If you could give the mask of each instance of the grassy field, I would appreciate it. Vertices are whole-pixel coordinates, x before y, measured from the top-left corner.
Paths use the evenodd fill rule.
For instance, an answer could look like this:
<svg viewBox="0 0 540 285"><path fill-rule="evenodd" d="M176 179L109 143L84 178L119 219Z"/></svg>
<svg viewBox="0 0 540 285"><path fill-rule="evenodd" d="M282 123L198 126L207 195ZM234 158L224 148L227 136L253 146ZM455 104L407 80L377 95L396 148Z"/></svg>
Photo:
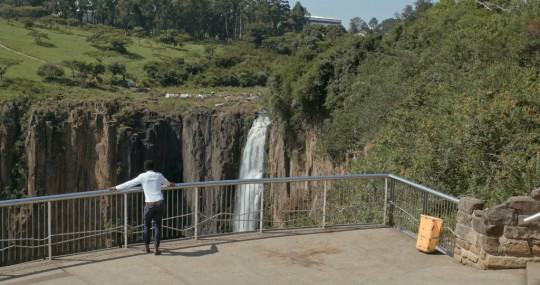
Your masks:
<svg viewBox="0 0 540 285"><path fill-rule="evenodd" d="M47 45L40 45L36 44L33 37L27 34L31 31L25 28L18 21L8 25L6 21L0 20L0 44L14 51L0 48L0 57L13 58L22 60L22 63L10 69L7 74L8 77L20 77L35 80L41 80L36 74L36 69L45 62L59 64L64 60L70 60L77 59L91 62L96 60L84 53L87 52L99 50L91 46L85 39L93 33L80 28L70 27L62 27L58 30L40 29L35 27L37 31L46 33L50 39L44 41ZM203 57L204 46L189 43L180 48L173 49L162 45L150 39L141 39L133 38L134 44L128 47L128 53L105 59L104 63L107 64L114 61L124 63L131 74L138 76L143 76L142 66L149 61L163 59L167 60L176 57L183 57L188 62ZM18 54L12 51L19 52L37 59L34 59Z"/></svg>

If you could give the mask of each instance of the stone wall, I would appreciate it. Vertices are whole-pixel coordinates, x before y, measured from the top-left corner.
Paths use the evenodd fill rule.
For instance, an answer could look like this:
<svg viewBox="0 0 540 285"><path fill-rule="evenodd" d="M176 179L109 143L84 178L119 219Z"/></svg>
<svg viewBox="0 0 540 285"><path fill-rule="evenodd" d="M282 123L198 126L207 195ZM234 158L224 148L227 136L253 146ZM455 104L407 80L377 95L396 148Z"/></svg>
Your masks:
<svg viewBox="0 0 540 285"><path fill-rule="evenodd" d="M500 269L525 268L528 262L540 262L540 222L536 221L525 223L523 219L540 211L540 188L532 191L530 196L511 197L503 204L484 209L484 201L467 197L461 198L458 207L456 230L456 244L454 252L454 258L457 262L483 269Z"/></svg>

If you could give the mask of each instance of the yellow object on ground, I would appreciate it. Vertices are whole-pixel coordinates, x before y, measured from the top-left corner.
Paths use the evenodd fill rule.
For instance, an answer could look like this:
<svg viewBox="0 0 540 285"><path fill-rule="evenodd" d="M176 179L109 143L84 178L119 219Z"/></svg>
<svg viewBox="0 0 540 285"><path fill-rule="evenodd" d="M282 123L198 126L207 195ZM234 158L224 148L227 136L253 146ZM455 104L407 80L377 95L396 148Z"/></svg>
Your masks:
<svg viewBox="0 0 540 285"><path fill-rule="evenodd" d="M443 224L443 220L438 218L425 215L421 215L420 226L417 241L416 248L421 251L428 253L432 253L436 250L436 246L439 239L439 234Z"/></svg>

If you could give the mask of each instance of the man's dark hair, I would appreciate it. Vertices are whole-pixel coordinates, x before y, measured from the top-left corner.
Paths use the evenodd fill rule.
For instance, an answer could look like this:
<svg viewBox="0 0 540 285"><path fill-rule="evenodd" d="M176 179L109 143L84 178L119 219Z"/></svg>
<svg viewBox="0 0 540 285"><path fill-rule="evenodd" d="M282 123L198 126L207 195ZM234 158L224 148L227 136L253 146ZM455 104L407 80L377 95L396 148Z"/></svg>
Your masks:
<svg viewBox="0 0 540 285"><path fill-rule="evenodd" d="M152 160L146 160L144 163L144 168L146 171L153 170L154 168L154 164Z"/></svg>

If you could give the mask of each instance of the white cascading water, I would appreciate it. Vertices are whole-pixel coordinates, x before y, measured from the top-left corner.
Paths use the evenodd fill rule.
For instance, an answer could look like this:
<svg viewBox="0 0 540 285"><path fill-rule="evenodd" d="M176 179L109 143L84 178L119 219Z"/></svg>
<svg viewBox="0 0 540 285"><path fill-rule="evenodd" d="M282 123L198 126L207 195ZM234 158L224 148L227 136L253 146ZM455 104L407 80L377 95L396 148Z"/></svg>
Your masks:
<svg viewBox="0 0 540 285"><path fill-rule="evenodd" d="M271 122L269 118L265 115L260 115L254 122L248 134L247 142L243 152L239 179L255 179L262 178L263 172L264 152L266 139L267 129ZM246 184L237 186L236 195L235 211L233 219L233 232L255 231L257 227L260 208L260 195L262 194L263 186L259 184Z"/></svg>

